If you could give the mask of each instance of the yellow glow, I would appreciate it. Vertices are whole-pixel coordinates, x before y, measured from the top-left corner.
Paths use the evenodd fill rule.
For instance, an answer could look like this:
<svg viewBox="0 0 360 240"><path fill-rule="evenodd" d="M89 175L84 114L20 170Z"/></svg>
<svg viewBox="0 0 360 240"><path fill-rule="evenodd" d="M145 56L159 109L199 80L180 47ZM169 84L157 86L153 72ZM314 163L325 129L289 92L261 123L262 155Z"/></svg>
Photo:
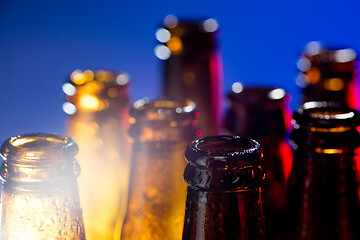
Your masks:
<svg viewBox="0 0 360 240"><path fill-rule="evenodd" d="M176 54L180 54L183 49L183 45L181 39L178 37L171 37L169 41L167 42L167 46L171 52L171 53Z"/></svg>
<svg viewBox="0 0 360 240"><path fill-rule="evenodd" d="M342 79L338 78L333 78L329 79L326 79L324 82L324 87L326 90L333 91L339 91L343 89L344 85L344 81Z"/></svg>
<svg viewBox="0 0 360 240"><path fill-rule="evenodd" d="M12 142L12 145L17 147L18 146L23 145L23 144L35 141L35 139L31 138L19 138L21 139L16 139L16 140Z"/></svg>
<svg viewBox="0 0 360 240"><path fill-rule="evenodd" d="M323 132L327 133L338 132L344 132L348 131L352 129L351 127L345 127L339 126L341 127L327 128L311 127L309 127L309 130L312 132Z"/></svg>
<svg viewBox="0 0 360 240"><path fill-rule="evenodd" d="M308 78L307 79L309 82L309 84L317 84L315 83L319 82L321 74L320 73L319 69L314 67L315 68L311 68L308 72L307 70L306 74Z"/></svg>
<svg viewBox="0 0 360 240"><path fill-rule="evenodd" d="M96 97L92 95L88 94L83 94L79 99L79 104L80 108L84 109L85 110L93 110L93 111L101 109L100 108L100 100Z"/></svg>
<svg viewBox="0 0 360 240"><path fill-rule="evenodd" d="M75 84L80 85L84 84L85 82L84 74L82 73L77 73L73 76L72 80Z"/></svg>
<svg viewBox="0 0 360 240"><path fill-rule="evenodd" d="M87 82L92 81L94 78L94 74L91 70L87 70L83 72L84 81Z"/></svg>
<svg viewBox="0 0 360 240"><path fill-rule="evenodd" d="M134 124L136 121L136 119L131 117L130 119L129 117L129 122L130 124Z"/></svg>
<svg viewBox="0 0 360 240"><path fill-rule="evenodd" d="M340 154L344 153L344 150L342 149L323 149L319 147L315 149L317 150L316 151L317 153L332 154Z"/></svg>

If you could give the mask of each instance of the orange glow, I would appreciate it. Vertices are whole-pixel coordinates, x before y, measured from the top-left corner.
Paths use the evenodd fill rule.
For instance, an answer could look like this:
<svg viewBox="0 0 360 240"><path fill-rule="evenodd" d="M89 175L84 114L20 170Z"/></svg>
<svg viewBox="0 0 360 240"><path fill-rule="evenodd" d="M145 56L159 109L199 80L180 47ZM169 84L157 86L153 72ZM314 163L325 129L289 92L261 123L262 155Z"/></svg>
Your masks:
<svg viewBox="0 0 360 240"><path fill-rule="evenodd" d="M332 154L340 154L344 153L343 149L323 149L319 147L318 147L315 149L316 153Z"/></svg>
<svg viewBox="0 0 360 240"><path fill-rule="evenodd" d="M319 69L314 67L315 68L311 68L308 72L307 70L306 74L308 78L306 80L310 81L309 82L309 84L315 84L319 82L321 74L320 73Z"/></svg>
<svg viewBox="0 0 360 240"><path fill-rule="evenodd" d="M171 37L169 41L168 41L166 45L167 45L167 46L171 52L172 53L176 55L177 54L181 53L183 49L183 45L181 39L178 37Z"/></svg>
<svg viewBox="0 0 360 240"><path fill-rule="evenodd" d="M326 79L324 82L324 87L326 90L333 91L339 91L343 89L344 87L344 81L342 79L338 78L333 78L329 79Z"/></svg>

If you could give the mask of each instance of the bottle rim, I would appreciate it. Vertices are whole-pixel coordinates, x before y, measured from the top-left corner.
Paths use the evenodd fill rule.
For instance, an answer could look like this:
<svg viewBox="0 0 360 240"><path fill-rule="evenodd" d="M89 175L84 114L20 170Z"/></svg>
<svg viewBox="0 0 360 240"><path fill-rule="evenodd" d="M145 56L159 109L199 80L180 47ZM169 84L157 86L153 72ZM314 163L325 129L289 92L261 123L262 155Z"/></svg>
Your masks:
<svg viewBox="0 0 360 240"><path fill-rule="evenodd" d="M255 140L238 136L220 135L218 136L209 136L196 140L189 144L185 152L186 159L191 163L199 167L212 168L218 168L251 167L260 165L263 154L262 146L257 142Z"/></svg>

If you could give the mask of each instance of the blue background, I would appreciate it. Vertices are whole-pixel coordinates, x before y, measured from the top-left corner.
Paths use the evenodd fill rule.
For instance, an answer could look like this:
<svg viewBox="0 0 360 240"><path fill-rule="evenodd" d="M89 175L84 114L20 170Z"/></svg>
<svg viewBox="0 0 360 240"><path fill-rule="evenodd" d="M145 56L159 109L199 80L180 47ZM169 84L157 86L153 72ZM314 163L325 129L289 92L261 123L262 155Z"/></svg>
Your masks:
<svg viewBox="0 0 360 240"><path fill-rule="evenodd" d="M229 92L233 82L239 81L247 85L262 85L283 87L294 96L292 107L297 107L296 95L298 90L295 81L297 59L305 44L310 41L319 40L329 44L338 44L360 49L360 3L353 1L306 0L300 1L289 0L285 1L270 0L234 1L227 0L217 1L165 1L161 0L143 1L120 0L116 1L103 0L98 2L81 0L77 1L60 0L32 1L0 0L0 141L17 134L35 132L49 132L64 133L64 126L66 115L62 110L64 95L60 87L74 69L122 69L129 73L132 79L131 95L133 100L146 96L154 98L159 95L161 76L161 61L155 57L153 50L157 43L154 34L166 15L173 14L181 18L201 17L205 18L212 17L217 19L223 31L220 37L224 69L225 91Z"/></svg>

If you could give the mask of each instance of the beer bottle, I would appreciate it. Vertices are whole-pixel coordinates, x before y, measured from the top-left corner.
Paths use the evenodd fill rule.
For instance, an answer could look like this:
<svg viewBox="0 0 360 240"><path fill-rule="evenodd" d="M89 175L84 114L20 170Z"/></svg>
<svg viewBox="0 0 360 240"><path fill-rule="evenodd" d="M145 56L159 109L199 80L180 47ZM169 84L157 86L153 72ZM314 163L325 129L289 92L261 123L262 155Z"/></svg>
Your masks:
<svg viewBox="0 0 360 240"><path fill-rule="evenodd" d="M360 136L358 129L360 122L360 116L358 112L333 103L319 102L307 102L294 115L294 129L291 135L292 143L294 150L294 161L289 186L289 214L290 232L289 239L296 240L338 240L342 239L349 240L360 239L359 177L358 173Z"/></svg>
<svg viewBox="0 0 360 240"><path fill-rule="evenodd" d="M188 185L184 225L183 236L182 240L261 240L265 238L262 209L261 184L264 178L264 173L261 167L262 155L262 150L260 144L252 140L235 136L227 136L222 135L206 137L192 142L186 149L185 156L188 161L184 174L184 178Z"/></svg>
<svg viewBox="0 0 360 240"><path fill-rule="evenodd" d="M219 134L221 122L223 119L223 94L222 63L216 40L219 34L219 25L215 19L206 19L202 21L179 21L174 15L170 15L165 18L163 27L157 30L156 35L157 39L161 42L155 49L156 54L160 59L164 60L163 67L163 95L167 97L181 100L190 99L198 105L201 113L199 120L204 136Z"/></svg>
<svg viewBox="0 0 360 240"><path fill-rule="evenodd" d="M283 89L279 88L261 87L250 87L244 88L238 83L234 83L231 92L228 96L230 107L226 119L226 130L233 135L237 135L254 139L260 143L264 151L264 156L263 161L266 177L263 188L264 190L264 211L267 240L278 239L282 231L286 204L286 183L290 174L292 162L292 152L287 137L287 133L289 129L291 116L288 104L288 96Z"/></svg>
<svg viewBox="0 0 360 240"><path fill-rule="evenodd" d="M342 47L325 48L321 43L315 41L307 44L297 63L297 66L300 71L296 82L302 89L302 103L313 101L327 101L338 102L346 106L356 109L359 107L359 92L358 84L355 80L355 75L356 53L354 49Z"/></svg>
<svg viewBox="0 0 360 240"><path fill-rule="evenodd" d="M80 198L83 209L85 226L88 240L113 240L115 234L119 239L127 204L130 165L129 160L130 147L126 138L126 134L128 127L128 112L129 96L128 92L130 83L128 74L124 72L116 72L101 70L94 71L90 70L76 70L71 75L69 81L63 85L63 90L66 94L66 101L63 105L63 110L67 113L66 130L67 134L77 142L80 148L78 160L82 167L82 174L79 178L79 188Z"/></svg>
<svg viewBox="0 0 360 240"><path fill-rule="evenodd" d="M182 232L186 195L186 185L182 178L183 169L186 167L186 161L183 155L185 147L196 138L196 134L202 133L197 128L197 122L196 117L199 113L195 104L190 101L183 102L162 99L149 102L142 100L136 101L130 111L130 121L132 124L129 130L129 134L133 141L132 151L129 196L129 201L126 215L123 226L121 240L180 240Z"/></svg>
<svg viewBox="0 0 360 240"><path fill-rule="evenodd" d="M39 134L25 134L12 137L5 141L1 147L1 156L4 161L0 169L0 175L3 185L1 211L1 223L0 240L29 239L43 239L47 240L54 239L64 240L73 239L85 240L85 235L81 207L80 209L77 181L77 177L80 173L80 169L78 164L74 157L78 150L77 144L71 139L65 136L54 134L37 133Z"/></svg>

